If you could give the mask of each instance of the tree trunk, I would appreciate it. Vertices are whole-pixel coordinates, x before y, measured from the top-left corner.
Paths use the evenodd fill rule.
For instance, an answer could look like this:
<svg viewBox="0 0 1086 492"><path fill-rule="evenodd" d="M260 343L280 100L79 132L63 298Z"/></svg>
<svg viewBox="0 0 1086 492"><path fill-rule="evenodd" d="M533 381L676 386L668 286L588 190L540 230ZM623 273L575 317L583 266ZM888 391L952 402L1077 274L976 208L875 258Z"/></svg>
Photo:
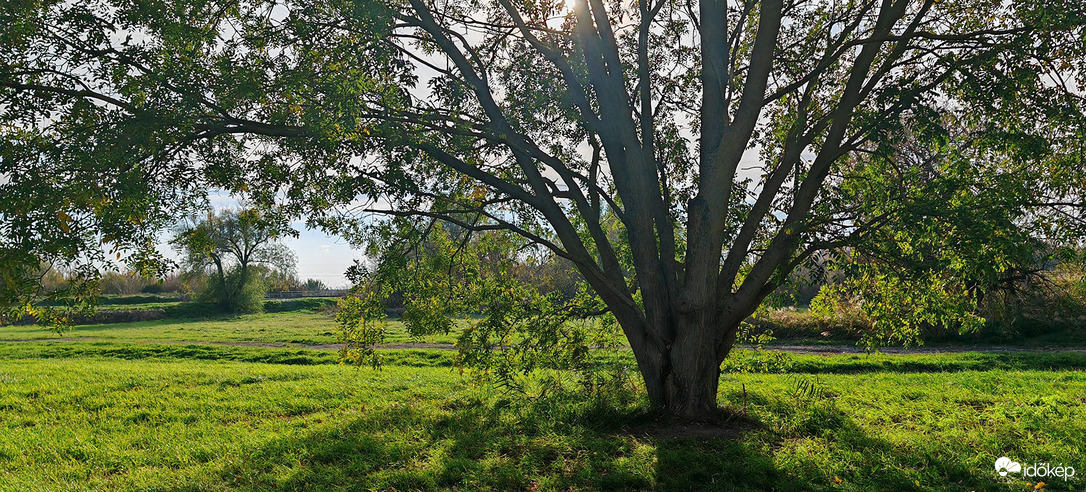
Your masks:
<svg viewBox="0 0 1086 492"><path fill-rule="evenodd" d="M667 409L670 414L683 418L704 419L711 417L717 412L717 395L721 361L717 352L718 345L714 339L711 326L700 325L694 326L687 325L677 330L676 340L670 351L670 373L666 375Z"/></svg>
<svg viewBox="0 0 1086 492"><path fill-rule="evenodd" d="M730 334L735 330L723 330L715 324L715 317L704 316L682 322L675 331L676 337L672 344L659 348L651 347L647 349L652 353L637 356L638 363L651 404L680 419L700 421L711 420L718 410L717 399L720 365L730 348L730 343L724 344L722 334Z"/></svg>

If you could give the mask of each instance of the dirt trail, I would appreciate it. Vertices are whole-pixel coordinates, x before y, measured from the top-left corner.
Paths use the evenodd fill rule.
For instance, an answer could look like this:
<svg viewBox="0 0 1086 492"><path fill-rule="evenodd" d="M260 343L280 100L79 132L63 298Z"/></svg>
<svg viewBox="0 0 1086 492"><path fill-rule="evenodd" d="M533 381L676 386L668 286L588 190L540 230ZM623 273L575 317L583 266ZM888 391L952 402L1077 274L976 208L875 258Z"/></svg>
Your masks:
<svg viewBox="0 0 1086 492"><path fill-rule="evenodd" d="M1086 347L1031 347L963 345L959 346L917 347L881 347L877 352L891 355L914 354L949 354L974 352L989 353L1030 353L1065 352L1086 353ZM282 342L240 341L195 341L173 340L146 340L133 343L179 345L200 345L325 350L339 350L343 344L305 344ZM863 347L843 344L810 345L796 344L774 344L761 347L761 350L820 355L863 354L868 353ZM58 337L54 338L0 339L0 343L44 342L53 343L76 343L81 342L120 341L115 339L96 337ZM394 343L381 345L378 350L422 349L445 350L455 350L454 344L428 343ZM741 349L755 349L755 346L737 345Z"/></svg>
<svg viewBox="0 0 1086 492"><path fill-rule="evenodd" d="M1086 347L1027 347L976 345L956 345L954 346L917 347L883 347L874 352L893 355L914 354L952 354L977 352L984 353L1037 353L1070 352L1081 353L1086 352ZM869 352L863 347L854 345L801 345L782 344L778 345L764 345L761 350L773 350L801 354L831 355L852 354L864 354ZM754 346L740 345L736 348L749 349L754 349Z"/></svg>

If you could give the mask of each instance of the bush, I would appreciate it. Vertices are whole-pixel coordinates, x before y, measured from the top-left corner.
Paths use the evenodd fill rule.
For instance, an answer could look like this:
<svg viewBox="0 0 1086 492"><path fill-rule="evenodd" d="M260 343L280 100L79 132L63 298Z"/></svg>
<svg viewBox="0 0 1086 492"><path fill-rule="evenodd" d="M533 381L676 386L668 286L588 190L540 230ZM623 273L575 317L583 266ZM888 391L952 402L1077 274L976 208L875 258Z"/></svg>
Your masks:
<svg viewBox="0 0 1086 492"><path fill-rule="evenodd" d="M167 318L172 319L177 319L194 318L198 319L217 318L226 315L221 306L217 303L195 302L183 302L179 304L170 306L163 307Z"/></svg>
<svg viewBox="0 0 1086 492"><path fill-rule="evenodd" d="M838 329L850 333L856 333L871 327L872 322L862 310L862 300L857 296L848 292L839 284L823 284L814 298L810 301L810 314L822 330Z"/></svg>
<svg viewBox="0 0 1086 492"><path fill-rule="evenodd" d="M183 275L174 273L168 276L155 282L145 286L140 292L150 294L173 293L179 293L183 291L185 283Z"/></svg>
<svg viewBox="0 0 1086 492"><path fill-rule="evenodd" d="M236 314L248 314L263 312L263 300L267 292L267 288L261 279L246 275L242 275L238 268L234 268L226 277L224 282L209 281L206 288L199 297L199 301L217 303L223 310Z"/></svg>
<svg viewBox="0 0 1086 492"><path fill-rule="evenodd" d="M1027 276L1022 280L991 292L984 296L979 304L980 313L988 321L984 330L991 334L1003 336L1016 335L1036 336L1066 328L1079 327L1086 318L1086 266L1071 263L1059 265L1042 276Z"/></svg>
<svg viewBox="0 0 1086 492"><path fill-rule="evenodd" d="M145 304L152 303L173 302L182 301L181 297L175 296L133 295L132 296L114 297L98 297L97 303L103 305L122 305Z"/></svg>
<svg viewBox="0 0 1086 492"><path fill-rule="evenodd" d="M258 313L263 311L264 305L264 298L267 292L267 289L264 283L258 279L250 279L236 291L228 306L234 313Z"/></svg>
<svg viewBox="0 0 1086 492"><path fill-rule="evenodd" d="M956 316L929 316L916 325L915 341L942 341L967 339L1006 342L1013 339L1028 338L1060 333L1077 337L1082 335L1081 327L1086 320L1086 266L1078 262L1067 262L1050 266L985 288L975 287L962 296L967 301L955 306L952 296L940 298L928 305L922 304L925 298L914 290L902 289L900 295L864 298L854 286L825 284L810 305L810 312L805 318L816 325L799 331L813 332L813 328L825 335L869 336L876 333L875 321L881 318L884 327L903 324L900 318L877 316L887 311L871 310L872 305L930 313L958 309L978 321L974 327L955 324ZM787 319L787 313L777 313L765 320L757 320L785 336L789 335Z"/></svg>

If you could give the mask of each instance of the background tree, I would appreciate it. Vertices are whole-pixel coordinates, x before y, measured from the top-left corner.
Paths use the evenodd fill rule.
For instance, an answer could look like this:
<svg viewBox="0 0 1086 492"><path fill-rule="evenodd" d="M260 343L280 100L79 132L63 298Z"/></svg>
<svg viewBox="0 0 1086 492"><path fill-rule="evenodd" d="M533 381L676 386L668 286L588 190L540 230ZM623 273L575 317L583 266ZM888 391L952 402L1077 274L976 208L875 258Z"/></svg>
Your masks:
<svg viewBox="0 0 1086 492"><path fill-rule="evenodd" d="M326 284L322 281L318 279L309 278L300 286L303 291L310 292L318 292L325 291L329 290Z"/></svg>
<svg viewBox="0 0 1086 492"><path fill-rule="evenodd" d="M267 216L253 210L227 210L211 212L193 224L180 228L172 242L184 254L184 266L191 270L204 272L209 275L209 288L205 293L205 299L215 301L223 308L236 313L261 312L264 295L268 291L257 269L261 267L273 268L279 271L292 273L296 261L293 252L285 246L275 242L285 228L280 222L269 221Z"/></svg>
<svg viewBox="0 0 1086 492"><path fill-rule="evenodd" d="M937 135L949 117L968 119L990 149L1014 149L1027 169L1057 162L1064 181L1082 167L1066 166L1082 142L1084 11L1082 3L1038 0L996 3L977 0L783 0L455 2L408 1L167 2L141 3L83 0L74 2L19 2L7 9L0 52L0 122L6 144L3 163L17 162L36 175L78 175L114 168L142 186L106 181L73 207L87 211L111 193L134 197L214 186L249 194L256 203L282 205L316 225L358 240L374 214L411 219L439 219L469 230L506 230L571 262L621 327L634 355L651 403L679 416L702 417L715 410L720 362L730 353L741 323L796 268L816 253L880 237L910 217L909 206L858 214L850 197L870 176L848 163L889 152L893 138L908 130ZM491 326L517 326L515 316L488 317ZM1082 204L1047 185L1053 202ZM37 193L33 183L9 196ZM17 227L14 238L32 234Z"/></svg>

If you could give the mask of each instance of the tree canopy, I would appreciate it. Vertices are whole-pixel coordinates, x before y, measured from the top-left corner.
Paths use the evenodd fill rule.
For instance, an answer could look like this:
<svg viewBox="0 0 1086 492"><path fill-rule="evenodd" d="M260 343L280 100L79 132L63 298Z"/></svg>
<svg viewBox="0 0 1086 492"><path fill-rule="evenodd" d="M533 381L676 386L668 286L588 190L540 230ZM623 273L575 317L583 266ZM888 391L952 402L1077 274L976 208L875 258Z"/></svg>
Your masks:
<svg viewBox="0 0 1086 492"><path fill-rule="evenodd" d="M266 2L15 1L0 18L0 165L4 255L20 256L8 266L95 250L100 242L146 249L144 232L186 198L212 186L244 193L256 203L304 216L314 225L356 239L380 217L441 220L472 231L504 230L571 262L621 326L654 403L686 416L704 415L714 409L719 367L734 343L740 324L796 267L820 251L838 248L907 248L950 236L957 260L999 269L1010 246L969 260L979 244L1040 217L1060 216L1065 225L1081 225L1085 6L1056 0L849 0L553 1L307 0ZM915 159L906 147L933 149L930 158ZM976 232L981 242L958 241Z"/></svg>

